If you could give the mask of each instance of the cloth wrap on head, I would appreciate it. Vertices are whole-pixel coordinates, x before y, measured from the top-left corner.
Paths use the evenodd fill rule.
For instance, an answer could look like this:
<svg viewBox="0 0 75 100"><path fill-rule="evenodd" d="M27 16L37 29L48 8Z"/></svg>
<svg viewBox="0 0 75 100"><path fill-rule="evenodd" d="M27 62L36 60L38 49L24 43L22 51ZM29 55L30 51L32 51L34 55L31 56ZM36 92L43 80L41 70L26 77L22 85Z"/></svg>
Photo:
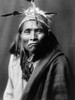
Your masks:
<svg viewBox="0 0 75 100"><path fill-rule="evenodd" d="M26 21L35 20L36 22L40 22L44 24L44 26L45 24L47 28L48 27L50 31L51 27L51 22L50 17L53 17L51 16L55 14L48 15L44 14L47 13L41 10L37 7L33 8L35 7L31 7L26 10L24 12L25 17L24 18L21 22L19 26L19 30L23 23L25 23Z"/></svg>

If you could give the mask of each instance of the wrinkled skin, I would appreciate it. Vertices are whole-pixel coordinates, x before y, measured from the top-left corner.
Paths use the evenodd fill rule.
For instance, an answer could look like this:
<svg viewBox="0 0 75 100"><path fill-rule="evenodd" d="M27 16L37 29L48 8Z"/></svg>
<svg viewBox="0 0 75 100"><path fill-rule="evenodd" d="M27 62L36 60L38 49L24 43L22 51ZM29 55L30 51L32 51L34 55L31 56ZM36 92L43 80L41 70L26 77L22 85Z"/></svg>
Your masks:
<svg viewBox="0 0 75 100"><path fill-rule="evenodd" d="M43 46L44 40L47 35L45 28L43 27L46 27L41 24L43 23L38 22L37 24L36 21L32 20L33 21L28 21L24 23L22 32L21 33L21 38L23 43L23 47L31 53L36 53L41 47L43 50Z"/></svg>

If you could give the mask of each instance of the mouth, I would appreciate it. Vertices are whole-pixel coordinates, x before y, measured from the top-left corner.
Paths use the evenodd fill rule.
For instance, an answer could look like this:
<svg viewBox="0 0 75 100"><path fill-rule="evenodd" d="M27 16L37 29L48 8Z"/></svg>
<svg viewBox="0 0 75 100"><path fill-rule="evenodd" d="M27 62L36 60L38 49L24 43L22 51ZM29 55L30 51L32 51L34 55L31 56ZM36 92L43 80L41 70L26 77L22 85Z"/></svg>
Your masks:
<svg viewBox="0 0 75 100"><path fill-rule="evenodd" d="M36 46L38 44L36 43L32 43L27 46L31 47Z"/></svg>

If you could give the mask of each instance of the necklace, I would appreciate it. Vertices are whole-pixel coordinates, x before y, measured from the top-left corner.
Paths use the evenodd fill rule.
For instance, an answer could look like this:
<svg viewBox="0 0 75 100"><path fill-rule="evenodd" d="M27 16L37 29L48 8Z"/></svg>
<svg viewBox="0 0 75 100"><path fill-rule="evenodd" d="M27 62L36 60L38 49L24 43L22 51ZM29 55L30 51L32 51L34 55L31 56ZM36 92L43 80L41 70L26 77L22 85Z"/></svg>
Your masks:
<svg viewBox="0 0 75 100"><path fill-rule="evenodd" d="M33 59L33 55L30 57L29 57L25 65L25 66L22 71L22 78L26 80L27 81L28 81L34 69L32 59Z"/></svg>

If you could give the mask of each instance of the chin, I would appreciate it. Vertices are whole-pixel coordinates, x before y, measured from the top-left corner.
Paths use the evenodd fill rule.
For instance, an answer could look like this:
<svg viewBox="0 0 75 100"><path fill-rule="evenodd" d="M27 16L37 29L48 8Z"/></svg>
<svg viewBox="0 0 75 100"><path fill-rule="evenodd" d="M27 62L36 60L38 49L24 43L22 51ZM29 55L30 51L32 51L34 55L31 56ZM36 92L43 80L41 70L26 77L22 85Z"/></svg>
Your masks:
<svg viewBox="0 0 75 100"><path fill-rule="evenodd" d="M38 51L37 49L33 47L34 48L32 48L28 50L29 52L34 54L35 53Z"/></svg>

